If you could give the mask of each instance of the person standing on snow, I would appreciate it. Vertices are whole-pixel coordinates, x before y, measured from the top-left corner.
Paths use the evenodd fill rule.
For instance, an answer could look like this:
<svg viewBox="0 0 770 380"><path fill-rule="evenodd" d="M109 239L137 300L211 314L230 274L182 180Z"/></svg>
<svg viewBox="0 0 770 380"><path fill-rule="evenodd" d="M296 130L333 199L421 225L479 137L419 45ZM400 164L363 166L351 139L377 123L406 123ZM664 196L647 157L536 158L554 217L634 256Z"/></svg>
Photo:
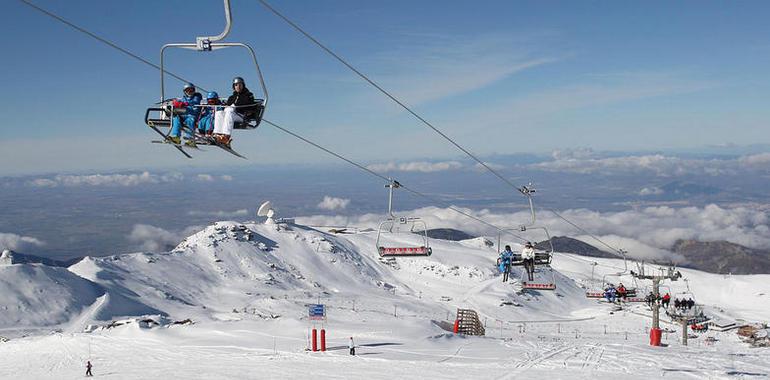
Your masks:
<svg viewBox="0 0 770 380"><path fill-rule="evenodd" d="M91 371L92 371L92 365L89 360L88 362L87 360L86 371L86 377L92 377L93 375Z"/></svg>
<svg viewBox="0 0 770 380"><path fill-rule="evenodd" d="M505 249L501 254L500 259L500 267L503 274L503 282L507 282L509 277L511 260L513 256L513 253L510 246L506 244Z"/></svg>
<svg viewBox="0 0 770 380"><path fill-rule="evenodd" d="M349 339L349 344L348 344L350 355L355 355L355 347L352 335Z"/></svg>
<svg viewBox="0 0 770 380"><path fill-rule="evenodd" d="M534 281L534 271L535 251L533 246L531 242L527 242L522 250L521 254L524 266L527 272L529 281Z"/></svg>
<svg viewBox="0 0 770 380"><path fill-rule="evenodd" d="M222 112L216 112L214 120L214 138L221 144L229 147L232 140L231 137L232 131L236 122L243 122L244 120L254 116L258 111L258 105L255 100L253 94L246 88L245 81L240 77L235 77L232 83L233 93L224 104L227 105Z"/></svg>
<svg viewBox="0 0 770 380"><path fill-rule="evenodd" d="M200 112L200 108L195 106L199 106L202 100L202 95L196 91L195 86L191 83L187 83L183 88L184 96L173 101L173 105L174 109L179 109L184 108L184 114L178 115L174 115L172 121L172 128L169 134L169 139L175 144L181 144L181 131L184 125L187 127L185 131L186 145L195 146L192 134L196 127L196 123Z"/></svg>

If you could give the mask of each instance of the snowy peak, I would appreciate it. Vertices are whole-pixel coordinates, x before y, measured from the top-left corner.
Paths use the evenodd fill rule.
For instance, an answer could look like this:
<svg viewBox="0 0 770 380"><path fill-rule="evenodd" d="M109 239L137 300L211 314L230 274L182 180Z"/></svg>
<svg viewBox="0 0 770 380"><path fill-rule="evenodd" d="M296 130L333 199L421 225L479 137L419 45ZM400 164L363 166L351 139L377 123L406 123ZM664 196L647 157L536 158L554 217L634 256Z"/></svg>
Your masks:
<svg viewBox="0 0 770 380"><path fill-rule="evenodd" d="M97 298L103 295L104 291L100 286L73 273L64 268L33 264L18 264L14 265L0 266L0 310L0 328L18 328L60 325L68 321L73 317L95 302Z"/></svg>

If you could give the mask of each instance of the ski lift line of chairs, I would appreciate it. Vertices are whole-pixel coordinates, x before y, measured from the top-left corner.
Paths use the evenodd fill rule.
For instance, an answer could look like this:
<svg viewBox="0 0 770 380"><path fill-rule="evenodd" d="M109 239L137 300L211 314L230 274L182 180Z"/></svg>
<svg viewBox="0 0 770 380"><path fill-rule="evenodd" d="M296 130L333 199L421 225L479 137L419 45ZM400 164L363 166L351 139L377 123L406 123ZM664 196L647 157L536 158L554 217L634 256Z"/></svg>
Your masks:
<svg viewBox="0 0 770 380"><path fill-rule="evenodd" d="M388 218L384 220L379 224L376 242L377 251L380 257L413 257L428 256L432 255L432 249L429 243L427 224L418 217L406 217L404 216L396 217L393 212L393 195L394 189L400 188L401 184L397 180L389 179L389 183L384 186L388 189ZM397 233L401 231L400 225L409 226L409 234L412 236L418 233L421 237L421 245L417 246L389 246L381 243L384 234L395 234L393 229L397 229ZM415 230L415 226L422 226L421 234Z"/></svg>
<svg viewBox="0 0 770 380"><path fill-rule="evenodd" d="M167 99L165 87L165 51L170 48L177 48L205 52L235 47L245 49L251 57L261 89L263 98L255 100L254 104L240 106L236 108L249 107L254 111L247 114L243 121L234 123L233 129L250 130L258 127L266 110L269 96L262 72L256 54L250 45L238 42L220 42L229 34L232 23L230 0L224 0L226 25L222 33L216 36L197 37L195 43L173 43L162 45L160 52L160 102L153 107L149 107L146 111L144 119L145 124L164 138L163 142L169 142L168 133L164 133L158 128L170 128L174 116L183 115L187 110L173 107L174 98ZM237 156L242 157L227 147L212 143ZM193 158L178 145L173 145L188 158ZM195 126L185 126L188 132L195 133ZM204 146L206 141L200 141Z"/></svg>

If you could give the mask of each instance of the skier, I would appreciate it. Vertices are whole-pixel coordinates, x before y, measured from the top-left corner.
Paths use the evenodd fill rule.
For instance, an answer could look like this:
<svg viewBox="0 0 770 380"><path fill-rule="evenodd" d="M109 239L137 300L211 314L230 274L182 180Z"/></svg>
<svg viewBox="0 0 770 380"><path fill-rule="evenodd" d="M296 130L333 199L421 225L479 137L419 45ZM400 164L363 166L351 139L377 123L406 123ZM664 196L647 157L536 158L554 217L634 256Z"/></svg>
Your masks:
<svg viewBox="0 0 770 380"><path fill-rule="evenodd" d="M655 300L654 294L651 292L649 292L645 297L645 302L647 303L648 307L652 308L652 306Z"/></svg>
<svg viewBox="0 0 770 380"><path fill-rule="evenodd" d="M86 377L92 377L93 375L91 371L92 371L92 365L89 360L88 362L87 360L86 371Z"/></svg>
<svg viewBox="0 0 770 380"><path fill-rule="evenodd" d="M213 134L214 124L214 116L216 113L218 107L203 107L200 115L200 119L198 123L198 131L200 135L209 136ZM213 91L207 93L206 100L206 105L220 105L221 102L217 93Z"/></svg>
<svg viewBox="0 0 770 380"><path fill-rule="evenodd" d="M605 290L605 297L610 303L614 303L615 302L616 294L616 289L613 284L609 284L609 285Z"/></svg>
<svg viewBox="0 0 770 380"><path fill-rule="evenodd" d="M355 355L355 347L352 335L349 339L349 344L348 344L350 355Z"/></svg>
<svg viewBox="0 0 770 380"><path fill-rule="evenodd" d="M501 253L500 260L500 267L503 274L503 282L507 282L509 277L511 260L513 253L509 245L505 245L505 250Z"/></svg>
<svg viewBox="0 0 770 380"><path fill-rule="evenodd" d="M521 253L524 266L527 272L529 281L533 281L534 273L534 269L535 251L533 246L531 242L527 242Z"/></svg>
<svg viewBox="0 0 770 380"><path fill-rule="evenodd" d="M623 300L624 301L626 300L627 294L627 290L621 281L617 289L618 298Z"/></svg>
<svg viewBox="0 0 770 380"><path fill-rule="evenodd" d="M683 308L683 303L677 298L675 298L674 301L674 306L677 310L681 308Z"/></svg>
<svg viewBox="0 0 770 380"><path fill-rule="evenodd" d="M191 83L187 83L183 88L184 96L173 101L173 105L174 109L185 108L185 113L181 115L174 115L172 122L172 128L169 134L169 139L175 144L181 144L181 130L184 124L187 128L185 133L186 145L191 146L196 146L192 137L192 133L196 127L195 126L200 111L199 107L194 107L202 102L202 95L196 91L195 86Z"/></svg>
<svg viewBox="0 0 770 380"><path fill-rule="evenodd" d="M686 301L686 305L688 310L692 309L695 305L695 302L690 298Z"/></svg>
<svg viewBox="0 0 770 380"><path fill-rule="evenodd" d="M228 106L221 112L216 112L214 120L214 138L221 144L230 147L232 130L236 122L243 122L243 120L253 116L258 110L258 106L252 93L247 89L243 78L239 77L235 77L232 83L233 93L224 104Z"/></svg>
<svg viewBox="0 0 770 380"><path fill-rule="evenodd" d="M669 293L667 293L662 297L662 301L661 303L664 308L668 308L670 301L671 297Z"/></svg>

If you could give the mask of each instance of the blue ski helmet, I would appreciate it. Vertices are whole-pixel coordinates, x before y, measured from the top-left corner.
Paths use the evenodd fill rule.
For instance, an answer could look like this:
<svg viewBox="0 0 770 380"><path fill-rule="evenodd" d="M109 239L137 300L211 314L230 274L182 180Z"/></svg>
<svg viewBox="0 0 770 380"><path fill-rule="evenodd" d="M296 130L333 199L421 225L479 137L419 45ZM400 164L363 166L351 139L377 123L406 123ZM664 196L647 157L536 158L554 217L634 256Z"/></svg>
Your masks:
<svg viewBox="0 0 770 380"><path fill-rule="evenodd" d="M206 97L207 101L209 99L215 99L219 98L217 92L213 91L209 92L208 92Z"/></svg>
<svg viewBox="0 0 770 380"><path fill-rule="evenodd" d="M183 88L183 91L187 91L186 90L191 88L194 92L196 88L195 87L192 83L186 83Z"/></svg>

